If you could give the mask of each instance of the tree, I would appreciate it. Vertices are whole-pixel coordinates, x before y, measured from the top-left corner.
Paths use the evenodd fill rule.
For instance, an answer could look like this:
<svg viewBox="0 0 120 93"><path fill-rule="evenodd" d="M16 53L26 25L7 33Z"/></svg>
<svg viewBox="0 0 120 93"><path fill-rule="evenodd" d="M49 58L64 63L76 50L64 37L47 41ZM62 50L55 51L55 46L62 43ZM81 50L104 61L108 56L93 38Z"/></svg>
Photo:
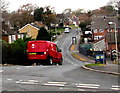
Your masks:
<svg viewBox="0 0 120 93"><path fill-rule="evenodd" d="M11 14L10 21L12 25L14 28L14 30L17 30L25 25L34 21L33 14L33 12L35 8L36 7L31 4L27 4L22 6L17 10L19 11L13 12Z"/></svg>
<svg viewBox="0 0 120 93"><path fill-rule="evenodd" d="M36 40L46 40L50 41L51 39L51 37L49 33L45 28L46 27L41 27L39 31L38 30L38 34Z"/></svg>
<svg viewBox="0 0 120 93"><path fill-rule="evenodd" d="M6 11L6 10L8 7L9 3L6 3L5 0L0 0L0 10L2 11Z"/></svg>
<svg viewBox="0 0 120 93"><path fill-rule="evenodd" d="M54 13L54 9L49 6L46 7L42 8L44 7L42 7L35 9L34 14L34 20L36 21L40 21L47 25L49 30L51 23L55 23L56 19L56 14Z"/></svg>
<svg viewBox="0 0 120 93"><path fill-rule="evenodd" d="M7 12L8 4L10 3L6 3L4 0L0 0L0 8L1 12L0 10L0 16L2 16L2 19L1 17L2 20L0 20L2 24L0 24L0 26L2 29L3 30L8 32L9 30L10 32L9 23L8 25L9 21L9 13Z"/></svg>
<svg viewBox="0 0 120 93"><path fill-rule="evenodd" d="M77 9L79 10L72 11L72 15L73 14L77 16L80 16L82 13L83 15L84 9Z"/></svg>
<svg viewBox="0 0 120 93"><path fill-rule="evenodd" d="M80 27L82 31L89 30L91 29L87 28L88 25L90 25L90 23L86 21L87 22L82 22L79 24L79 28Z"/></svg>
<svg viewBox="0 0 120 93"><path fill-rule="evenodd" d="M44 9L42 7L40 8L35 9L34 14L34 20L37 21L43 21L43 19Z"/></svg>

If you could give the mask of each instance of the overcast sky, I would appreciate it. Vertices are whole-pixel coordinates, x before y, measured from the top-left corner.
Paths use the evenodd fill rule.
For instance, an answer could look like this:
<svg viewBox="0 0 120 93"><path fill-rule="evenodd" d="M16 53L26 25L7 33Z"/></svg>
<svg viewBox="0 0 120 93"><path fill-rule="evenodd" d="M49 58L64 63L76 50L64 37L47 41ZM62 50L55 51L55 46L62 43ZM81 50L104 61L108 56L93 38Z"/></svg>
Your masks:
<svg viewBox="0 0 120 93"><path fill-rule="evenodd" d="M29 4L28 3L35 5L35 4L40 7L48 6L50 5L51 7L55 7L55 12L57 13L61 13L65 10L63 9L70 8L73 10L81 9L90 10L97 9L102 6L106 5L109 1L110 0L6 0L4 1L9 2L8 10L13 11L17 10L19 7L25 4Z"/></svg>

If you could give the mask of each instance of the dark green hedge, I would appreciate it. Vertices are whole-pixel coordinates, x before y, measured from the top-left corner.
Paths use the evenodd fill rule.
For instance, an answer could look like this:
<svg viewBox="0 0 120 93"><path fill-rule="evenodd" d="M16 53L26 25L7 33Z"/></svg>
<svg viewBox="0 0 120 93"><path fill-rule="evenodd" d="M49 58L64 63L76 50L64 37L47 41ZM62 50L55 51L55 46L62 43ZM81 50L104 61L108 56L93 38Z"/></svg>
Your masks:
<svg viewBox="0 0 120 93"><path fill-rule="evenodd" d="M27 42L33 40L30 38L26 38L22 39L19 39L16 41L10 44L9 44L4 41L2 41L2 64L6 64L4 63L10 64L23 65L27 63L27 57L26 50Z"/></svg>

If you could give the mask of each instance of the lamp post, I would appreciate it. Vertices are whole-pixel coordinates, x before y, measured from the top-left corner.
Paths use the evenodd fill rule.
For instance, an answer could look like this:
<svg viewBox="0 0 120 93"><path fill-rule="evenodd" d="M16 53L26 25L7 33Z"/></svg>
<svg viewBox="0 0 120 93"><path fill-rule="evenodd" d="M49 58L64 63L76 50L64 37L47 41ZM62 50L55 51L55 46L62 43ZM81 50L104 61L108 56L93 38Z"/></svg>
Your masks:
<svg viewBox="0 0 120 93"><path fill-rule="evenodd" d="M107 23L110 25L114 25L115 33L115 38L116 50L116 60L118 63L118 51L117 38L117 32L116 27L116 23L112 22Z"/></svg>

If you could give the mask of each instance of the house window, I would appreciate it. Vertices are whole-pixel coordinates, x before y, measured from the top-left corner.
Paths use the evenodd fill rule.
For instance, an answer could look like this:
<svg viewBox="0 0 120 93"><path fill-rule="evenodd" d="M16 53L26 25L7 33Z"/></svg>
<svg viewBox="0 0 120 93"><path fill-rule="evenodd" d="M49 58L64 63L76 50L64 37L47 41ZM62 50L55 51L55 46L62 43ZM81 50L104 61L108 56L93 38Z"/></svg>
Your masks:
<svg viewBox="0 0 120 93"><path fill-rule="evenodd" d="M14 35L12 35L12 41L15 41L16 40L16 36Z"/></svg>
<svg viewBox="0 0 120 93"><path fill-rule="evenodd" d="M23 35L22 33L21 36L22 40L24 36Z"/></svg>
<svg viewBox="0 0 120 93"><path fill-rule="evenodd" d="M30 30L29 28L27 32L30 32Z"/></svg>
<svg viewBox="0 0 120 93"><path fill-rule="evenodd" d="M21 37L21 35L18 35L18 39L22 38Z"/></svg>
<svg viewBox="0 0 120 93"><path fill-rule="evenodd" d="M8 42L11 43L11 36L8 36Z"/></svg>

